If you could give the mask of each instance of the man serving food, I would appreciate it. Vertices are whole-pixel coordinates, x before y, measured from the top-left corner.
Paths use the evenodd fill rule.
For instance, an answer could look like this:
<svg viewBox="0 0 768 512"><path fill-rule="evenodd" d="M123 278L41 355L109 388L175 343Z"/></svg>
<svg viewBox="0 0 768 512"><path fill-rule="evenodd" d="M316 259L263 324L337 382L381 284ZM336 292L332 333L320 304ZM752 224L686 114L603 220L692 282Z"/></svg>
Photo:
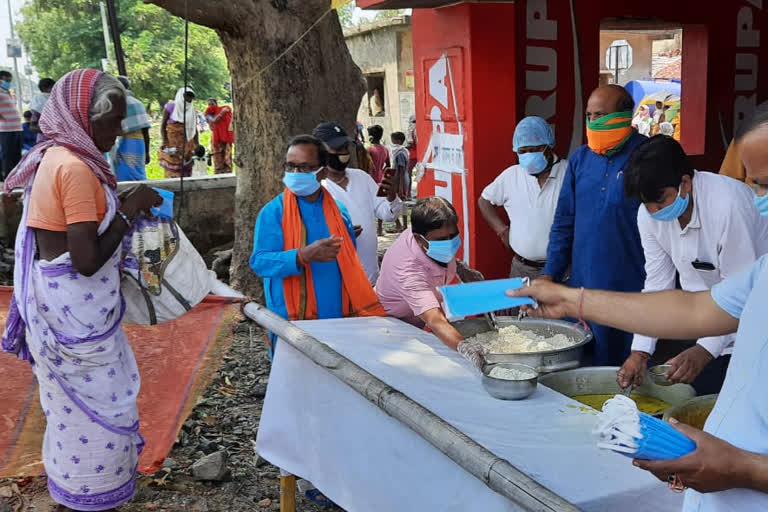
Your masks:
<svg viewBox="0 0 768 512"><path fill-rule="evenodd" d="M566 287L539 279L527 288L508 293L513 296L530 296L538 301L538 309L529 311L534 316L553 318L580 317L631 332L672 339L696 339L709 336L720 336L736 332L733 354L723 387L702 431L676 423L677 428L696 443L696 451L679 459L652 461L636 460L635 465L652 472L663 481L677 481L690 488L685 497L684 512L768 511L768 402L763 397L768 381L768 318L765 313L768 302L768 254L752 264L750 268L715 285L710 291L694 292L671 290L653 293L622 293ZM755 183L753 201L761 216L768 218L768 108L760 106L739 141L742 158L748 177Z"/></svg>
<svg viewBox="0 0 768 512"><path fill-rule="evenodd" d="M467 268L456 260L456 254L461 244L458 226L458 215L448 200L435 196L420 200L415 206L411 215L411 228L404 231L385 254L376 286L376 290L380 303L389 315L420 327L427 327L444 343L457 351L480 370L484 364L483 349L479 343L466 341L454 326L449 323L441 307L441 297L436 287L463 281L471 281L483 279L478 273Z"/></svg>

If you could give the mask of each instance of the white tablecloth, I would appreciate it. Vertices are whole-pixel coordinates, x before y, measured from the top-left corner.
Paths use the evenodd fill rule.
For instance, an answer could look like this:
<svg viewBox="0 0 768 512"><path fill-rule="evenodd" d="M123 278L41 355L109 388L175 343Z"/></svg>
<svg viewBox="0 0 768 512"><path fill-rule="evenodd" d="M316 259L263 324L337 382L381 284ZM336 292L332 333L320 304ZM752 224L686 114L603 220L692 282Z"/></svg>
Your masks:
<svg viewBox="0 0 768 512"><path fill-rule="evenodd" d="M398 389L556 493L586 511L627 512L635 511L678 512L682 505L682 496L671 492L651 475L632 466L629 458L597 449L591 431L597 413L542 385L524 401L499 401L487 395L478 376L461 357L430 334L392 318L362 318L299 322L303 329L390 385ZM348 511L482 511L486 512L519 510L513 503L494 492L427 442L287 344L279 341L256 440L259 454L278 467L312 481L322 492Z"/></svg>

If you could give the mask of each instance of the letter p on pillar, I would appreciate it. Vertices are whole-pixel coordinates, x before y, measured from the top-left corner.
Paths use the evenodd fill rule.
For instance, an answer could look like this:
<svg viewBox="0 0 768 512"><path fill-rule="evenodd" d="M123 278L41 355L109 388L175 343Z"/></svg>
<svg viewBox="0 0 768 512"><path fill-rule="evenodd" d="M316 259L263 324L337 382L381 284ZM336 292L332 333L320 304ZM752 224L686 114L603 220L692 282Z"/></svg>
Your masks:
<svg viewBox="0 0 768 512"><path fill-rule="evenodd" d="M526 7L526 37L529 39L547 40L552 41L557 40L557 21L553 20L547 19L547 0L528 0Z"/></svg>
<svg viewBox="0 0 768 512"><path fill-rule="evenodd" d="M760 34L759 30L753 28L753 9L747 6L743 6L738 12L737 17L737 47L759 47L760 41ZM761 8L762 4L762 0L758 0L759 5L758 8Z"/></svg>

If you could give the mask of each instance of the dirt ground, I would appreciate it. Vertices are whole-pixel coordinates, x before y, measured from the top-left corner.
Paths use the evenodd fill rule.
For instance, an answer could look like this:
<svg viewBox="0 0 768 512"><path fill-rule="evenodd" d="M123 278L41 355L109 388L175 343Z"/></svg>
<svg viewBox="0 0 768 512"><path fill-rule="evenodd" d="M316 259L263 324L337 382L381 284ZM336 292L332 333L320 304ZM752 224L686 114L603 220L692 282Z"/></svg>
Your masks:
<svg viewBox="0 0 768 512"><path fill-rule="evenodd" d="M253 447L256 436L269 374L269 363L262 330L243 322L237 327L231 348L224 359L219 373L184 425L163 470L154 475L141 475L138 479L139 489L133 501L119 508L119 512L224 512L246 512L262 510L279 510L279 473L277 468L256 457ZM0 512L53 512L56 508L48 496L44 477L0 481ZM190 466L203 455L224 449L229 456L228 468L232 474L228 482L200 482L191 477ZM297 511L306 512L341 510L316 505L297 495Z"/></svg>

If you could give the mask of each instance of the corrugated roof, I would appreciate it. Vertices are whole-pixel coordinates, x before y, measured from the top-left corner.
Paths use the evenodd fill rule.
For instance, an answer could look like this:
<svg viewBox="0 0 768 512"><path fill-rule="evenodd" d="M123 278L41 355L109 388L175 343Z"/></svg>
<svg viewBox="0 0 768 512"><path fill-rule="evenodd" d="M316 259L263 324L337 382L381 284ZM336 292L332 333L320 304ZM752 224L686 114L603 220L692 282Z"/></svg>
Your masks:
<svg viewBox="0 0 768 512"><path fill-rule="evenodd" d="M654 76L655 79L681 79L681 60L679 57L678 59L670 63L657 72Z"/></svg>

